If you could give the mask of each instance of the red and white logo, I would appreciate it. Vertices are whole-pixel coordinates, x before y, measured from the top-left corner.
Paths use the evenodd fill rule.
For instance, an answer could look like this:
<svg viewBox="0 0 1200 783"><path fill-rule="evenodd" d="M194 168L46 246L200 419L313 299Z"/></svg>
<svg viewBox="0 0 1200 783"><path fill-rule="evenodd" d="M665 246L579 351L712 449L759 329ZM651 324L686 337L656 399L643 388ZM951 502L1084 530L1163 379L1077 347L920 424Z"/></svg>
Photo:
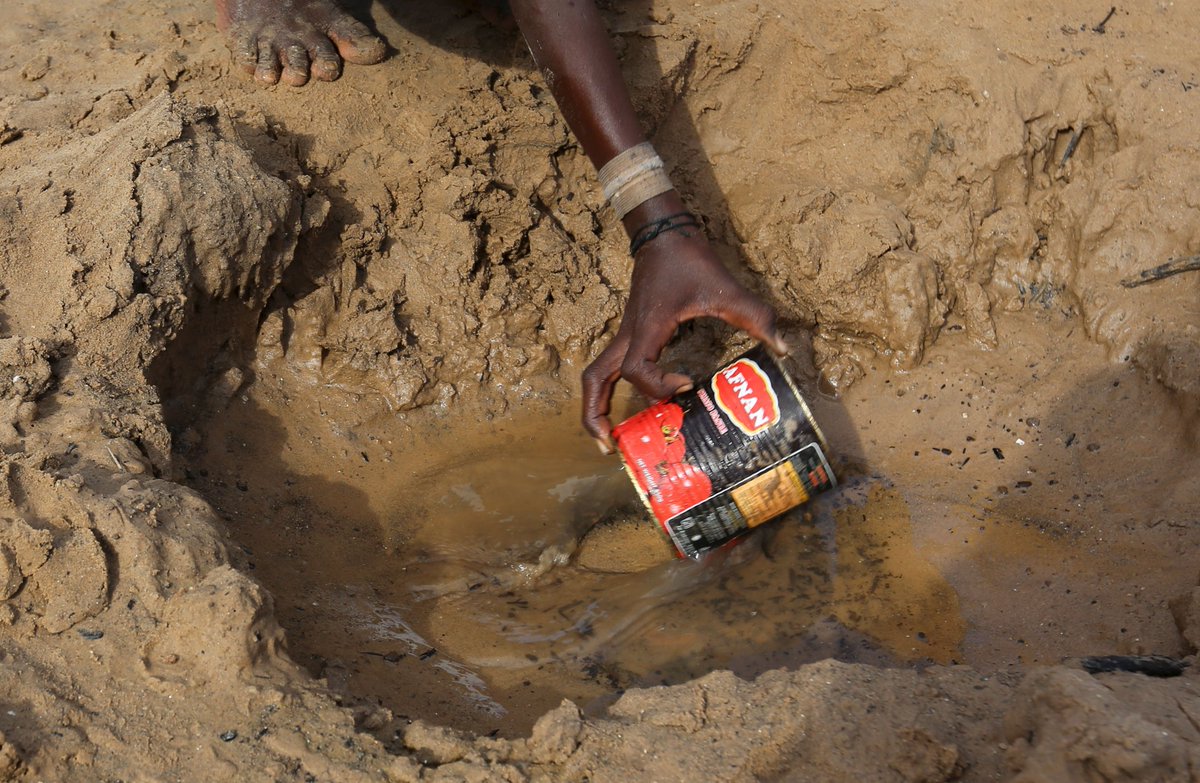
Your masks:
<svg viewBox="0 0 1200 783"><path fill-rule="evenodd" d="M740 359L716 374L711 382L717 405L746 435L756 435L779 420L779 402L769 379L757 363L749 359Z"/></svg>

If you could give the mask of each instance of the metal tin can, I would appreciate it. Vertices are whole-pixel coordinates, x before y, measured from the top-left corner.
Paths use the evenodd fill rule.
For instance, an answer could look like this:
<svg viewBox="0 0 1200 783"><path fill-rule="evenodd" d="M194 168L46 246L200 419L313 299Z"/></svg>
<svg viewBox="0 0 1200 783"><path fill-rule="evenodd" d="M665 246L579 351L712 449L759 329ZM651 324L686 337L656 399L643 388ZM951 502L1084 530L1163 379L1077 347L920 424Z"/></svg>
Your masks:
<svg viewBox="0 0 1200 783"><path fill-rule="evenodd" d="M745 353L690 390L653 405L616 426L612 431L625 466L644 502L670 538L680 555L694 558L807 501L811 497L837 485L828 461L826 443L800 392L766 348L760 345Z"/></svg>

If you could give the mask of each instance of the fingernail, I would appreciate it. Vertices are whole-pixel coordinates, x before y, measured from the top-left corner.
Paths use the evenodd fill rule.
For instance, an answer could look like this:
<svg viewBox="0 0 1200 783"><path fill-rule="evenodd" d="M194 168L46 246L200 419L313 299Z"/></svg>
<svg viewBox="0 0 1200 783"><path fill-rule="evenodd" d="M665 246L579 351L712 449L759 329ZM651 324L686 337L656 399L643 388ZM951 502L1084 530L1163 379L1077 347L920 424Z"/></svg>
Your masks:
<svg viewBox="0 0 1200 783"><path fill-rule="evenodd" d="M694 386L693 382L689 381L681 386L675 391L675 395L685 393L693 390Z"/></svg>
<svg viewBox="0 0 1200 783"><path fill-rule="evenodd" d="M615 452L610 440L598 438L595 441L601 453L606 456L610 456Z"/></svg>
<svg viewBox="0 0 1200 783"><path fill-rule="evenodd" d="M772 350L781 356L786 356L790 355L790 348L786 341L781 336L776 335L773 341Z"/></svg>

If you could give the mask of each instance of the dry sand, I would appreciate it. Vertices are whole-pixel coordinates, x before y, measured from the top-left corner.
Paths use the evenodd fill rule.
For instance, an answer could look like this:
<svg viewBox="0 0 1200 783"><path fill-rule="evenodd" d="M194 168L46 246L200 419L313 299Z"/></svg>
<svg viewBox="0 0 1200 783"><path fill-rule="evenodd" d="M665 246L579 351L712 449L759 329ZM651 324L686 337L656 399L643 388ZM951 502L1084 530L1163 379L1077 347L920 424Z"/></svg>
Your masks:
<svg viewBox="0 0 1200 783"><path fill-rule="evenodd" d="M580 370L618 319L630 270L621 235L514 29L496 29L476 7L381 2L368 11L396 51L382 66L349 69L338 83L260 90L234 70L205 1L6 2L0 62L0 780L411 780L1200 781L1200 677L1194 664L1177 678L1083 671L1078 656L1159 654L1193 663L1200 640L1200 481L1200 272L1126 288L1141 271L1200 254L1200 18L1189 2L1149 0L1115 10L1083 2L628 3L605 9L641 116L724 258L779 307L810 390L849 480L846 490L760 535L685 591L696 613L666 601L633 641L599 622L572 626L574 647L539 641L535 679L498 659L521 650L506 630L486 635L464 605L540 628L562 595L616 595L684 572L606 530L574 549L591 515L534 519L519 551L436 499L456 465L490 465L472 479L513 495L519 479L494 467L521 450L595 469L570 415ZM420 572L387 583L399 595L424 589L391 661L333 621L311 592L356 572L374 579L402 560ZM687 327L669 358L698 373L742 345L726 329Z"/></svg>

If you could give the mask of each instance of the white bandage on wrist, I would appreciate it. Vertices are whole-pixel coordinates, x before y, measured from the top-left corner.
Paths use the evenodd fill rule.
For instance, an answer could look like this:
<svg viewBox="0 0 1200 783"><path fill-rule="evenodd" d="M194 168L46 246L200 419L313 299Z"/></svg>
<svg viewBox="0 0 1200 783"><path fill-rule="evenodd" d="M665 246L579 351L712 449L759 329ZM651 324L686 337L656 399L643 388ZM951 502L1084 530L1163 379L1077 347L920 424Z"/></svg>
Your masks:
<svg viewBox="0 0 1200 783"><path fill-rule="evenodd" d="M605 197L621 219L638 206L651 198L674 189L673 185L664 170L663 162L649 142L644 142L622 152L600 168L599 175Z"/></svg>

